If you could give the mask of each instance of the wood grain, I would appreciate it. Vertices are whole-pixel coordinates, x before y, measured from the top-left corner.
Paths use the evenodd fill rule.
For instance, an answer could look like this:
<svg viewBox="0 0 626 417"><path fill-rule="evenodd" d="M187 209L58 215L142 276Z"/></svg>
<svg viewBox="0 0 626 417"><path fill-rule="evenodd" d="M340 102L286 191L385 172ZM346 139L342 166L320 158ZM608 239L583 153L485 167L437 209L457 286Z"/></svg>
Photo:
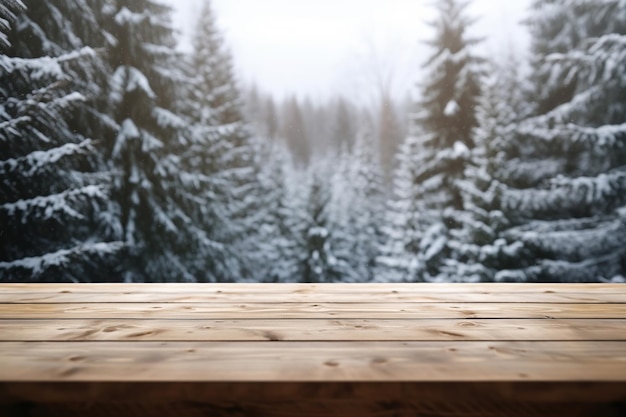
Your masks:
<svg viewBox="0 0 626 417"><path fill-rule="evenodd" d="M150 342L132 343L106 342L0 342L0 381L255 381L262 382L311 381L506 381L624 381L626 373L626 342L617 341L603 342L580 341L572 342L471 342L314 342Z"/></svg>
<svg viewBox="0 0 626 417"><path fill-rule="evenodd" d="M0 284L0 416L125 416L194 417L199 416L328 417L382 417L409 416L432 417L626 416L626 284L141 284Z"/></svg>
<svg viewBox="0 0 626 417"><path fill-rule="evenodd" d="M581 284L558 287L539 284L526 288L513 284L495 284L494 288L479 284L460 284L459 288L436 284L409 284L388 286L383 284L221 284L122 284L78 284L74 287L61 284L38 284L26 291L22 284L9 284L0 287L0 303L82 303L86 302L147 303L201 303L224 302L270 303L283 302L323 302L348 303L379 302L446 303L470 302L487 303L491 302L524 303L626 303L626 285L613 284L606 287L593 286L585 289Z"/></svg>
<svg viewBox="0 0 626 417"><path fill-rule="evenodd" d="M19 318L23 319L54 318L102 319L117 318L222 319L270 319L321 318L340 319L353 318L357 319L424 318L482 318L486 319L519 318L537 319L546 318L588 318L617 319L626 317L626 304L554 304L532 303L383 303L293 303L287 302L263 303L112 303L38 304L0 304L0 318Z"/></svg>
<svg viewBox="0 0 626 417"><path fill-rule="evenodd" d="M0 341L249 341L336 341L340 340L373 341L495 340L561 340L626 340L626 319L512 319L490 320L423 319L357 319L335 320L321 319L215 320L211 319L151 320L140 319L108 320L57 319L42 320L0 319Z"/></svg>

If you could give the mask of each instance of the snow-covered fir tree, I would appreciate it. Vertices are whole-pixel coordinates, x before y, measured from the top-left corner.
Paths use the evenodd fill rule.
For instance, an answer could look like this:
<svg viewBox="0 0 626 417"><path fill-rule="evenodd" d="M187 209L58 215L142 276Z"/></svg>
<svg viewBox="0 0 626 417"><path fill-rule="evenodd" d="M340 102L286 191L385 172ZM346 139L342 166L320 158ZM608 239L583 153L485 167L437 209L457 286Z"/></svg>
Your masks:
<svg viewBox="0 0 626 417"><path fill-rule="evenodd" d="M527 101L535 105L536 114L545 114L560 105L570 101L576 93L576 81L575 77L558 80L554 79L553 64L551 60L545 60L552 55L568 53L578 48L591 39L610 33L620 33L623 23L620 16L623 6L621 1L563 0L533 0L530 9L530 16L525 20L531 35L531 61L532 73L530 78L532 82Z"/></svg>
<svg viewBox="0 0 626 417"><path fill-rule="evenodd" d="M623 1L558 0L547 2L534 2L530 23L534 69L531 79L535 82L536 115L521 121L501 148L510 167L505 177L507 186L503 199L503 212L515 223L506 233L507 240L522 242L533 261L531 265L520 264L496 274L497 280L558 281L589 281L623 279L626 268L626 153L625 149L626 95L626 5Z"/></svg>
<svg viewBox="0 0 626 417"><path fill-rule="evenodd" d="M201 215L197 220L205 229L208 236L220 246L211 246L201 256L213 262L207 269L207 280L239 280L247 276L260 280L260 260L264 258L256 247L261 237L258 229L269 219L269 207L263 202L267 197L260 182L260 164L266 163L258 155L260 146L252 136L243 118L243 103L235 79L231 55L217 26L210 2L206 0L200 13L193 39L194 50L191 57L192 82L190 86L189 112L195 124L193 142L186 156L187 165L206 179L196 195L205 200Z"/></svg>
<svg viewBox="0 0 626 417"><path fill-rule="evenodd" d="M124 279L128 281L193 281L204 267L189 259L197 248L212 243L190 215L191 209L181 195L187 183L181 169L180 156L188 146L189 136L186 127L188 123L179 115L178 92L184 79L180 64L180 57L176 50L170 18L171 9L155 0L103 0L100 18L111 36L108 42L107 57L112 69L107 85L108 91L107 109L111 116L109 122L114 134L111 141L107 142L106 155L114 175L113 199L118 206L123 239L128 247L127 256L121 262L124 269Z"/></svg>
<svg viewBox="0 0 626 417"><path fill-rule="evenodd" d="M422 236L422 213L418 205L420 201L420 186L414 181L416 164L413 158L425 151L421 148L423 142L416 136L410 136L401 144L397 156L397 166L393 178L393 194L387 198L384 222L382 229L383 237L377 261L376 275L378 280L385 282L408 282L417 280L417 269L418 263L417 256L420 250L420 243Z"/></svg>
<svg viewBox="0 0 626 417"><path fill-rule="evenodd" d="M88 20L92 17L90 7L73 11L69 0L52 3L44 2L33 4L27 11L21 2L5 1L0 4L0 23L4 50L0 58L0 150L0 171L2 179L0 186L2 237L0 248L0 276L4 279L20 280L75 281L98 280L111 271L108 267L111 257L122 248L119 242L103 242L99 232L98 214L104 210L107 191L105 179L94 172L94 141L84 136L86 129L73 123L72 115L81 112L88 92L85 86L91 84L96 58L94 51L84 45L95 40L87 35L95 34L73 25L73 19ZM13 31L8 30L10 24L16 24Z"/></svg>
<svg viewBox="0 0 626 417"><path fill-rule="evenodd" d="M507 165L503 153L498 152L498 148L511 134L512 124L528 113L523 96L524 89L519 70L519 63L515 58L508 56L505 64L499 65L491 63L489 75L483 85L483 92L476 111L478 125L473 133L474 147L465 169L464 176L457 180L457 186L461 193L462 201L462 209L452 211L447 220L452 226L448 242L449 254L442 264L439 275L450 281L492 281L498 271L516 264L527 255L522 244L516 241L508 242L504 239L502 233L511 224L501 209L504 185L499 181L499 175Z"/></svg>
<svg viewBox="0 0 626 417"><path fill-rule="evenodd" d="M300 280L304 271L308 254L306 228L308 224L306 208L307 188L304 179L305 173L295 170L290 161L290 156L287 149L280 143L272 142L261 147L259 154L263 163L263 167L261 171L260 182L263 192L260 200L267 214L263 220L258 226L259 230L256 239L256 280L268 282L296 282Z"/></svg>
<svg viewBox="0 0 626 417"><path fill-rule="evenodd" d="M377 145L374 134L364 131L357 135L353 156L354 161L350 177L353 190L351 194L353 200L350 206L350 223L353 230L351 234L352 243L349 248L352 254L351 262L353 275L356 281L373 281L378 278L376 274L377 260L383 237L382 229L384 218L384 174L376 151Z"/></svg>
<svg viewBox="0 0 626 417"><path fill-rule="evenodd" d="M446 220L446 215L462 208L462 198L456 180L463 177L465 167L474 144L471 132L477 124L475 110L480 92L479 84L482 71L482 60L473 53L472 47L479 41L468 36L467 31L473 20L466 16L467 2L456 0L445 0L436 4L438 15L431 25L435 30L435 37L427 43L435 50L426 63L426 77L422 84L421 100L416 105L418 111L415 116L412 131L400 151L400 166L397 172L395 200L389 209L391 218L387 227L387 244L381 260L383 265L388 264L401 271L398 278L405 280L429 280L446 279L439 276L441 263L448 255L449 224Z"/></svg>
<svg viewBox="0 0 626 417"><path fill-rule="evenodd" d="M297 278L303 282L335 282L341 279L341 269L338 265L339 260L334 253L331 217L332 197L332 191L330 181L332 177L331 159L319 159L306 172L308 180L295 191L306 192L295 197L300 199L299 222L293 226L299 235L294 242L301 248L301 255L297 256L299 263L297 271Z"/></svg>

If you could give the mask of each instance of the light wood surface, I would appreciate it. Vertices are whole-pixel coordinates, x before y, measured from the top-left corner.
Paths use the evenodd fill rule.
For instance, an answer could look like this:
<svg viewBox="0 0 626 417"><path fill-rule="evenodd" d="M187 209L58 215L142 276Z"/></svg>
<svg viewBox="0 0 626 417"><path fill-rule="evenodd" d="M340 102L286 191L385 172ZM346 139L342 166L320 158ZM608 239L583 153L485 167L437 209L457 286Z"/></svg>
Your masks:
<svg viewBox="0 0 626 417"><path fill-rule="evenodd" d="M170 416L405 416L626 416L626 284L37 284L0 284L0 415L5 416Z"/></svg>
<svg viewBox="0 0 626 417"><path fill-rule="evenodd" d="M318 319L269 319L265 320L251 319L220 320L199 318L174 320L162 319L115 319L101 320L63 319L55 320L53 325L47 320L0 319L0 341L221 341L461 341L548 341L603 340L626 341L626 319L574 319L552 320L538 319L464 320L442 319Z"/></svg>

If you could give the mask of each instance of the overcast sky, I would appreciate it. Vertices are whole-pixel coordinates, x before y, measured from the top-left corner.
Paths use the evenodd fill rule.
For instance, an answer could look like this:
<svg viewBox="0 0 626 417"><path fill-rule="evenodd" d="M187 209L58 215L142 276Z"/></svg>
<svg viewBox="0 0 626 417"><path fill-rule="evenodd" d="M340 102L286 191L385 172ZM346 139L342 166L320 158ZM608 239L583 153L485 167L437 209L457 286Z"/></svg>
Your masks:
<svg viewBox="0 0 626 417"><path fill-rule="evenodd" d="M432 38L432 29L423 23L433 16L433 8L428 6L433 0L212 0L218 23L231 47L240 79L244 82L256 81L260 88L281 96L293 93L319 99L336 93L357 94L371 85L376 73L393 74L393 91L398 96L409 90L419 77L420 65L430 51L420 41ZM474 34L487 37L481 52L489 54L502 54L512 48L525 51L528 41L527 33L519 23L524 17L530 0L474 0L469 10L471 16L480 18L473 29ZM203 0L166 0L176 8L175 23L182 32L182 46L189 48L188 38Z"/></svg>

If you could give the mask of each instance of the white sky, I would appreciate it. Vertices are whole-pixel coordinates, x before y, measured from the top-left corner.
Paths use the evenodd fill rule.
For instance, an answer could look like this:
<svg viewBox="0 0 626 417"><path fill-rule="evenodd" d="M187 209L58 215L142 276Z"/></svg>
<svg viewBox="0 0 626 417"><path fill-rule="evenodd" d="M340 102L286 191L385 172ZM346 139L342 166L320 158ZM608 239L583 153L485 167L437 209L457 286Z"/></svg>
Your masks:
<svg viewBox="0 0 626 417"><path fill-rule="evenodd" d="M324 98L336 93L357 94L371 87L375 72L393 74L393 90L396 95L406 94L419 79L420 66L430 51L419 41L431 39L433 30L424 23L433 16L433 8L428 6L433 0L212 0L218 23L231 47L241 81L256 81L260 88L280 96L288 94L308 95L314 99ZM528 40L525 30L519 23L525 16L530 0L474 0L469 10L471 16L480 18L472 30L476 35L488 38L482 48L483 53L502 54L513 48L525 51ZM203 0L164 0L176 7L175 24L183 31L182 46L189 49L188 38Z"/></svg>

